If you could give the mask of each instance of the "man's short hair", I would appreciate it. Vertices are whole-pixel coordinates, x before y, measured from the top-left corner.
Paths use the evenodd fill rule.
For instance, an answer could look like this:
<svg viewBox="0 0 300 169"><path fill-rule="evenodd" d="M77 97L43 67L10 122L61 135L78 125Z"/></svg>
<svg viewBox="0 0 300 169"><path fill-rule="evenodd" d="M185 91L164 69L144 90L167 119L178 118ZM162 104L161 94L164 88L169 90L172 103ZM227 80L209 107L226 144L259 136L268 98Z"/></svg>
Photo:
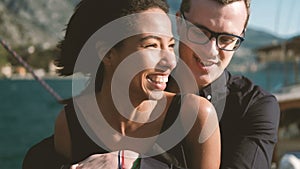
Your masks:
<svg viewBox="0 0 300 169"><path fill-rule="evenodd" d="M248 27L247 26L248 20L249 20L250 12L250 6L251 0L214 0L221 4L225 5L238 1L244 1L247 8L247 17L244 28ZM192 0L182 0L181 6L180 7L180 11L183 12L189 12L190 8L190 1Z"/></svg>

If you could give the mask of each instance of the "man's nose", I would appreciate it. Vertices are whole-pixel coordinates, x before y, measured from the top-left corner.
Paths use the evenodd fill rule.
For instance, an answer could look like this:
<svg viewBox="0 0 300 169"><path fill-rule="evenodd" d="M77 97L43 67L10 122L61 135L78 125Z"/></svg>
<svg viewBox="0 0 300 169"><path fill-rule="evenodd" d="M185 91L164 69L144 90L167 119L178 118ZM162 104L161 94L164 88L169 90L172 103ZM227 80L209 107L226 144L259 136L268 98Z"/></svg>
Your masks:
<svg viewBox="0 0 300 169"><path fill-rule="evenodd" d="M213 59L217 56L219 55L219 49L217 45L217 41L215 37L212 37L207 43L200 46L199 49L196 50L197 55L200 56L204 57L206 59Z"/></svg>

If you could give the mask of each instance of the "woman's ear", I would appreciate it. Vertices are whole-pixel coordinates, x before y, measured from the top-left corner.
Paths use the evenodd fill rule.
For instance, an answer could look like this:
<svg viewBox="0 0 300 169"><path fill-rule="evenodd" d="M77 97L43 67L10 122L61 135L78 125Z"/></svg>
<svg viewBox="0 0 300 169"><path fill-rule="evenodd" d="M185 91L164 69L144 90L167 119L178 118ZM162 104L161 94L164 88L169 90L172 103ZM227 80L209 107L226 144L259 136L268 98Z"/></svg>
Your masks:
<svg viewBox="0 0 300 169"><path fill-rule="evenodd" d="M112 48L107 52L102 60L104 64L104 65L109 66L113 67L111 68L115 68L115 66L119 64L118 63L119 54L117 49L113 47L114 48Z"/></svg>
<svg viewBox="0 0 300 169"><path fill-rule="evenodd" d="M113 58L112 54L112 50L109 50L103 58L102 60L104 64L104 65L111 66L112 64L112 58Z"/></svg>
<svg viewBox="0 0 300 169"><path fill-rule="evenodd" d="M177 33L180 37L182 30L183 24L183 20L182 15L180 11L176 12L176 21Z"/></svg>
<svg viewBox="0 0 300 169"><path fill-rule="evenodd" d="M99 42L96 43L96 47L98 56L104 64L108 66L111 65L112 65L112 60L113 56L112 56L114 52L113 53L113 48L109 50L107 46L106 46L104 42L99 41Z"/></svg>

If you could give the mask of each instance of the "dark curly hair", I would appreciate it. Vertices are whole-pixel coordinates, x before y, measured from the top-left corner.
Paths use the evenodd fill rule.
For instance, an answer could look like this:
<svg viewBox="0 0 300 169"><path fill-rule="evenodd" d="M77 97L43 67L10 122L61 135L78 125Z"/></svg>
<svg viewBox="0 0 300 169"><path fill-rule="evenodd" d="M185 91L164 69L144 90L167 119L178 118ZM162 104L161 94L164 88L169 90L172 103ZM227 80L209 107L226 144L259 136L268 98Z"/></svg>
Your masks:
<svg viewBox="0 0 300 169"><path fill-rule="evenodd" d="M55 61L55 65L58 67L57 72L59 75L66 76L71 75L76 72L73 70L78 56L81 49L90 36L94 33L100 28L106 24L123 16L140 12L146 10L150 8L157 7L161 9L167 13L169 8L167 4L164 0L111 0L107 1L99 0L83 0L76 6L74 14L71 17L67 25L66 29L66 33L64 39L57 45L60 50L60 54ZM84 73L90 73L88 72L81 72Z"/></svg>
<svg viewBox="0 0 300 169"><path fill-rule="evenodd" d="M83 0L76 6L74 14L71 17L67 25L66 29L66 33L64 39L57 45L60 50L60 55L56 58L54 63L57 67L57 73L61 76L68 76L78 72L89 75L91 81L95 80L95 87L94 91L97 92L101 91L102 86L104 70L104 65L102 61L101 61L96 73L92 74L83 68L75 71L74 69L76 61L81 50L86 41L99 29L110 22L124 16L144 11L145 10L156 7L161 9L165 12L168 13L169 8L165 0L111 0L107 1L99 0ZM117 44L113 47L119 47L122 43L122 41Z"/></svg>

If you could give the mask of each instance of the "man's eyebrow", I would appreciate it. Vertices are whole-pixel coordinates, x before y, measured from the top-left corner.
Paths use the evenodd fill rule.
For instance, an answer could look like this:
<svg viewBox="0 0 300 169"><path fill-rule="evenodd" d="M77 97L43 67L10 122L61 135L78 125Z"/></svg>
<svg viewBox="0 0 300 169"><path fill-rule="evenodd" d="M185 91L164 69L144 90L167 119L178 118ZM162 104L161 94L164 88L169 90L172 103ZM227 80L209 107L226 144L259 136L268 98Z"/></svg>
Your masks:
<svg viewBox="0 0 300 169"><path fill-rule="evenodd" d="M216 33L218 34L222 33L220 34L231 34L233 33L225 32L216 32L211 30L205 26L200 24L192 24L195 26L200 29L204 29L208 31L216 34Z"/></svg>

